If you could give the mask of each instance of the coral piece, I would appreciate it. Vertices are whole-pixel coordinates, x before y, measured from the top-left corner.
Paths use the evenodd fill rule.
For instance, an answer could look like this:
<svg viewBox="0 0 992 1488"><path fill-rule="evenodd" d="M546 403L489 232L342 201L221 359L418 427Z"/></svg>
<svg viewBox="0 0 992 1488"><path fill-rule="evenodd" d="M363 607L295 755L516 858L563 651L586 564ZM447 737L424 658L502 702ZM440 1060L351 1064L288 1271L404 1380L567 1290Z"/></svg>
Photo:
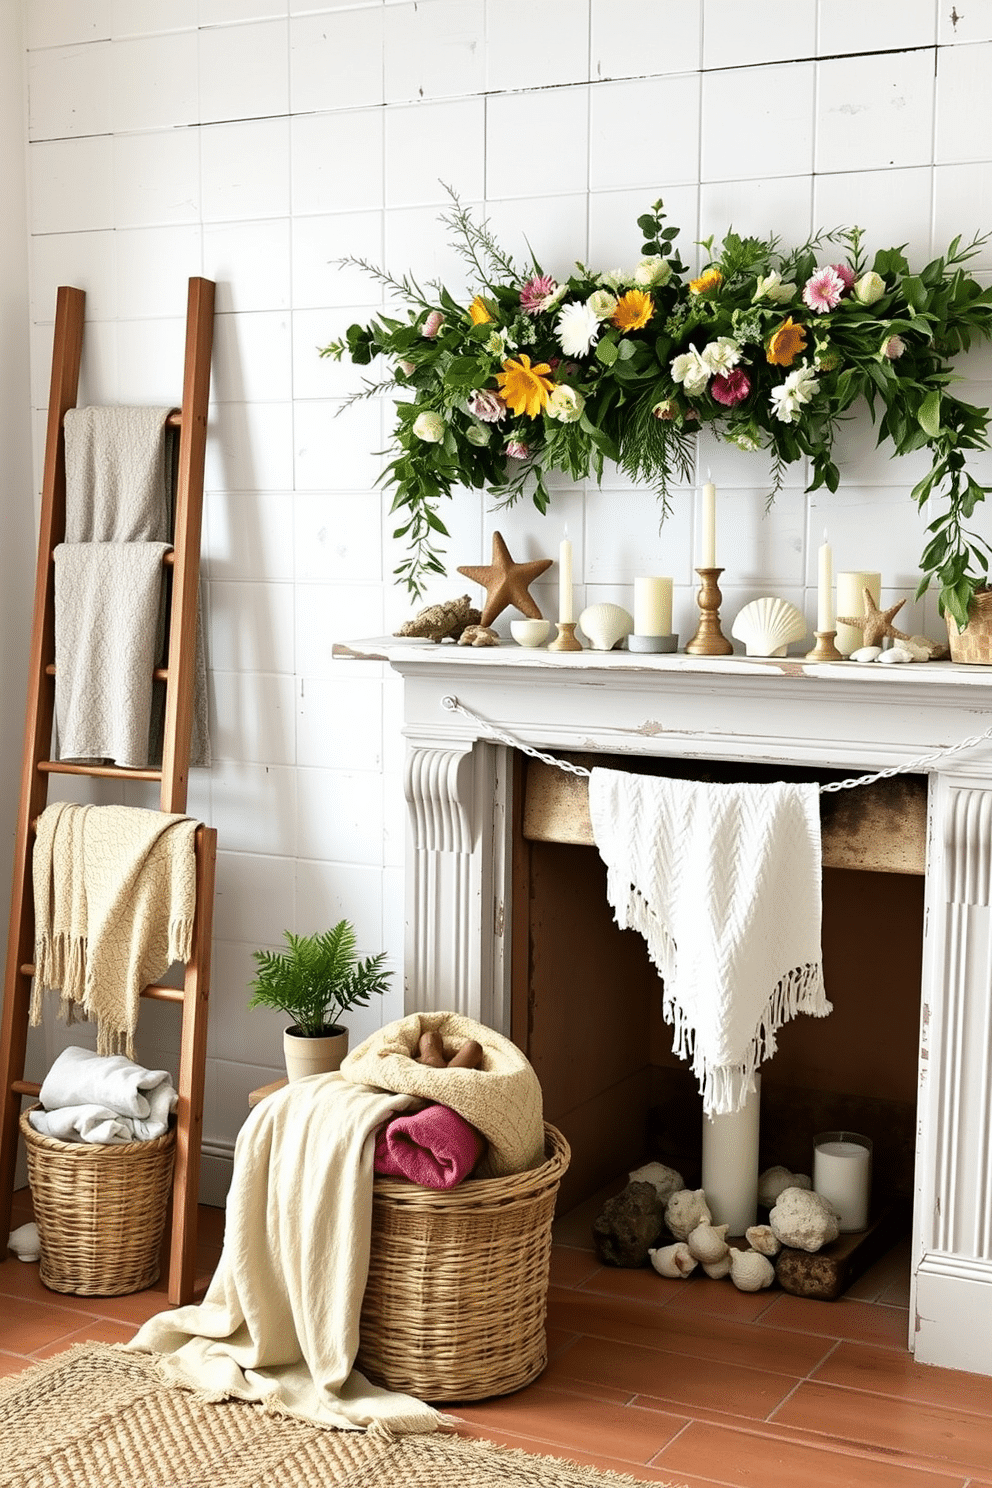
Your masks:
<svg viewBox="0 0 992 1488"><path fill-rule="evenodd" d="M748 656L771 657L785 656L789 642L805 640L807 633L807 626L802 611L785 599L768 597L753 601L743 607L734 620L731 631L733 637L743 642Z"/></svg>
<svg viewBox="0 0 992 1488"><path fill-rule="evenodd" d="M781 1249L781 1243L777 1238L769 1225L754 1225L747 1228L745 1235L749 1245L756 1251L766 1256L773 1257L777 1255Z"/></svg>
<svg viewBox="0 0 992 1488"><path fill-rule="evenodd" d="M729 1227L726 1223L715 1227L707 1222L702 1222L688 1235L687 1242L690 1252L694 1258L703 1263L715 1263L723 1259L729 1248L726 1242L726 1235Z"/></svg>
<svg viewBox="0 0 992 1488"><path fill-rule="evenodd" d="M770 1286L775 1278L775 1269L768 1257L755 1250L732 1250L730 1257L730 1276L734 1284L740 1291L755 1292Z"/></svg>
<svg viewBox="0 0 992 1488"><path fill-rule="evenodd" d="M809 1190L791 1187L781 1193L769 1216L769 1224L775 1236L784 1246L815 1252L839 1237L839 1226L837 1217L831 1205L819 1195Z"/></svg>
<svg viewBox="0 0 992 1488"><path fill-rule="evenodd" d="M698 1225L712 1222L712 1215L706 1203L705 1191L701 1188L694 1191L683 1189L675 1193L667 1202L664 1213L664 1221L670 1231L677 1239L686 1240L690 1234Z"/></svg>
<svg viewBox="0 0 992 1488"><path fill-rule="evenodd" d="M426 607L410 620L404 622L394 634L399 637L415 637L429 639L437 643L447 638L458 639L468 626L478 624L481 619L480 611L472 607L468 594L459 598L430 605Z"/></svg>
<svg viewBox="0 0 992 1488"><path fill-rule="evenodd" d="M665 1206L652 1183L632 1182L620 1194L608 1200L592 1226L594 1246L599 1259L603 1264L632 1268L644 1265L664 1228Z"/></svg>
<svg viewBox="0 0 992 1488"><path fill-rule="evenodd" d="M481 615L481 624L488 627L510 605L515 606L525 617L537 619L543 618L539 608L528 592L530 585L551 566L552 559L544 559L523 563L514 562L500 533L494 531L491 565L459 566L458 572L480 584L486 589L487 597Z"/></svg>
<svg viewBox="0 0 992 1488"><path fill-rule="evenodd" d="M729 1274L731 1265L731 1255L729 1247L727 1253L716 1262L702 1262L702 1268L705 1274L711 1279L719 1280Z"/></svg>
<svg viewBox="0 0 992 1488"><path fill-rule="evenodd" d="M594 650L609 651L633 631L634 621L628 611L617 605L609 603L601 603L587 607L581 612L578 623Z"/></svg>
<svg viewBox="0 0 992 1488"><path fill-rule="evenodd" d="M790 1187L809 1189L813 1186L809 1175L794 1173L785 1167L778 1164L767 1169L759 1175L757 1197L762 1207L771 1209L781 1192Z"/></svg>
<svg viewBox="0 0 992 1488"><path fill-rule="evenodd" d="M467 626L458 639L457 644L461 646L488 647L497 646L501 643L497 632L490 627L479 624Z"/></svg>
<svg viewBox="0 0 992 1488"><path fill-rule="evenodd" d="M667 1204L668 1199L676 1192L685 1188L683 1176L675 1170L659 1162L650 1162L628 1174L629 1182L649 1182L654 1185L662 1202Z"/></svg>
<svg viewBox="0 0 992 1488"><path fill-rule="evenodd" d="M649 1249L648 1256L655 1271L660 1275L671 1278L684 1279L696 1268L697 1263L685 1242L678 1242L666 1247Z"/></svg>
<svg viewBox="0 0 992 1488"><path fill-rule="evenodd" d="M836 623L848 625L862 632L864 646L880 645L885 637L902 640L909 639L906 635L893 626L892 619L905 603L905 598L881 612L867 587L864 591L865 605L865 614L861 617L836 616Z"/></svg>
<svg viewBox="0 0 992 1488"><path fill-rule="evenodd" d="M949 656L949 646L945 643L937 642L923 635L914 635L909 638L910 648L917 648L928 651L927 660L943 660Z"/></svg>

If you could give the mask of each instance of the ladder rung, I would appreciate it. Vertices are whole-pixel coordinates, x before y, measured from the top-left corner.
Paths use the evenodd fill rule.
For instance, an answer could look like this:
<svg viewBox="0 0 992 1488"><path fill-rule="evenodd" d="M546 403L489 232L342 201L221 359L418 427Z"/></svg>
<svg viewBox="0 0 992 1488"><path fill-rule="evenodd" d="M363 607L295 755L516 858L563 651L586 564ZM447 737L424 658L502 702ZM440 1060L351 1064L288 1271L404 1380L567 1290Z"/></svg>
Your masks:
<svg viewBox="0 0 992 1488"><path fill-rule="evenodd" d="M170 568L175 566L175 554L174 549L169 548L162 556L162 562L164 567ZM50 563L54 566L54 550L50 556Z"/></svg>
<svg viewBox="0 0 992 1488"><path fill-rule="evenodd" d="M80 775L104 778L114 778L130 780L157 781L161 780L161 770L146 768L137 768L131 769L115 766L84 765L58 761L39 761L37 767L41 773Z"/></svg>
<svg viewBox="0 0 992 1488"><path fill-rule="evenodd" d="M17 1094L22 1095L39 1096L41 1087L37 1083L20 1080L11 1081L11 1090Z"/></svg>
<svg viewBox="0 0 992 1488"><path fill-rule="evenodd" d="M163 681L168 681L169 676L169 672L167 668L154 668L152 675L154 680ZM46 675L51 676L56 676L56 667L55 663L49 663L45 668Z"/></svg>
<svg viewBox="0 0 992 1488"><path fill-rule="evenodd" d="M141 990L140 995L151 1000L167 1002L182 1002L184 998L184 989L162 984L151 984ZM33 977L35 968L33 963L22 963L19 969L21 974L26 977Z"/></svg>

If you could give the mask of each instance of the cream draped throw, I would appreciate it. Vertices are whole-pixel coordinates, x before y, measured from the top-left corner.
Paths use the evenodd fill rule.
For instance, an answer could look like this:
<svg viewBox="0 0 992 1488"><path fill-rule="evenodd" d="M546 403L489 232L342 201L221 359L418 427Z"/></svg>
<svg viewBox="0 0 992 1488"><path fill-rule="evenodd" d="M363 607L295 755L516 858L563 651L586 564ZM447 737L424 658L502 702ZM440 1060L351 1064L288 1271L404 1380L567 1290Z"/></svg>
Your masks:
<svg viewBox="0 0 992 1488"><path fill-rule="evenodd" d="M125 1054L131 1060L141 989L159 979L172 963L190 959L196 894L195 819L180 815L119 806L84 806L56 801L39 816L33 856L35 927L35 971L30 1022L40 1023L44 992L61 991L60 1016L70 1023L81 1017L96 1022L99 1055Z"/></svg>
<svg viewBox="0 0 992 1488"><path fill-rule="evenodd" d="M392 1116L432 1098L451 1107L488 1136L493 1166L505 1173L544 1161L540 1085L526 1058L501 1035L457 1014L431 1013L406 1017L372 1035L345 1059L340 1073L313 1076L290 1083L254 1107L237 1140L222 1255L202 1304L158 1314L141 1328L129 1347L157 1354L162 1378L218 1399L230 1397L261 1402L272 1410L330 1427L385 1429L396 1434L433 1431L447 1419L417 1399L376 1386L353 1366L359 1343L359 1319L370 1259L375 1133ZM484 1050L482 1069L428 1069L414 1062L420 1033L437 1028L450 1055L467 1038L477 1038Z"/></svg>
<svg viewBox="0 0 992 1488"><path fill-rule="evenodd" d="M674 1029L674 1052L691 1062L708 1116L742 1109L761 1061L775 1053L777 1029L800 1012L821 1018L833 1010L825 995L821 955L821 861L818 787L814 784L719 784L655 777L598 768L591 772L589 799L595 841L607 868L607 895L619 926L640 931L664 984L663 1014Z"/></svg>

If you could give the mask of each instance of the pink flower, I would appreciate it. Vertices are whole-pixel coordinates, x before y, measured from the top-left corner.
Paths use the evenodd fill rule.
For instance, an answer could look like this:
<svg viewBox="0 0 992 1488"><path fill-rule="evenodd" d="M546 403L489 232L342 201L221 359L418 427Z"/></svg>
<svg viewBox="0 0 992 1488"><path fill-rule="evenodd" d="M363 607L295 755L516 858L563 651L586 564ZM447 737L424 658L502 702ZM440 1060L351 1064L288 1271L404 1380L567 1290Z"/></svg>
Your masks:
<svg viewBox="0 0 992 1488"><path fill-rule="evenodd" d="M474 392L468 403L469 411L473 416L486 423L493 423L501 420L506 416L507 406L503 399L493 390L481 389Z"/></svg>
<svg viewBox="0 0 992 1488"><path fill-rule="evenodd" d="M438 310L431 310L428 314L424 323L422 334L428 338L433 338L438 334L444 323L444 315Z"/></svg>
<svg viewBox="0 0 992 1488"><path fill-rule="evenodd" d="M732 407L744 401L751 393L751 383L746 373L740 368L734 368L728 373L715 375L710 381L709 390L714 400L728 407Z"/></svg>
<svg viewBox="0 0 992 1488"><path fill-rule="evenodd" d="M558 288L552 277L547 275L533 276L522 288L520 294L521 309L534 316L547 308Z"/></svg>
<svg viewBox="0 0 992 1488"><path fill-rule="evenodd" d="M803 300L808 307L818 313L823 313L835 308L845 289L844 281L833 267L827 266L817 271L807 282L802 293Z"/></svg>
<svg viewBox="0 0 992 1488"><path fill-rule="evenodd" d="M894 334L886 339L881 348L881 354L884 359L894 360L902 356L906 349L906 344L899 335Z"/></svg>
<svg viewBox="0 0 992 1488"><path fill-rule="evenodd" d="M517 439L511 439L506 442L505 451L507 456L518 459L526 459L530 454L530 447L524 442Z"/></svg>
<svg viewBox="0 0 992 1488"><path fill-rule="evenodd" d="M843 282L844 290L846 291L851 289L855 281L855 274L847 264L835 264L831 266L834 271Z"/></svg>

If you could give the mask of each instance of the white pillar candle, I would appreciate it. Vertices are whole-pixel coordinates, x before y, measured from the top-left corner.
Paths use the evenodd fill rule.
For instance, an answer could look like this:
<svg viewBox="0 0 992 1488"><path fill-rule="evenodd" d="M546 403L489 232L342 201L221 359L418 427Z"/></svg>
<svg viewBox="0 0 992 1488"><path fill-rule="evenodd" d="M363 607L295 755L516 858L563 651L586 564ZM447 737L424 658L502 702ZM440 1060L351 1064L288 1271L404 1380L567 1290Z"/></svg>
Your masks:
<svg viewBox="0 0 992 1488"><path fill-rule="evenodd" d="M716 566L715 528L715 485L708 481L702 487L702 509L701 568L712 568Z"/></svg>
<svg viewBox="0 0 992 1488"><path fill-rule="evenodd" d="M635 599L634 612L634 630L636 634L646 636L667 636L671 634L672 621L673 579L666 577L648 577L635 577L634 584Z"/></svg>
<svg viewBox="0 0 992 1488"><path fill-rule="evenodd" d="M702 1184L714 1224L728 1224L730 1235L741 1236L756 1220L757 1210L759 1122L760 1110L760 1075L756 1075L754 1089L748 1096L741 1111L711 1117L704 1115L702 1151Z"/></svg>
<svg viewBox="0 0 992 1488"><path fill-rule="evenodd" d="M559 556L559 621L565 623L574 621L572 579L572 544L566 535L560 543Z"/></svg>
<svg viewBox="0 0 992 1488"><path fill-rule="evenodd" d="M824 541L818 551L818 586L817 631L831 631L834 627L832 556L832 551L827 540L827 534L824 530Z"/></svg>
<svg viewBox="0 0 992 1488"><path fill-rule="evenodd" d="M837 1214L840 1230L846 1232L864 1230L868 1223L872 1157L872 1144L869 1138L857 1134L844 1132L828 1132L815 1138L813 1161L813 1190L829 1202Z"/></svg>
<svg viewBox="0 0 992 1488"><path fill-rule="evenodd" d="M863 616L865 611L864 592L868 588L876 605L880 604L881 582L881 573L868 571L839 571L836 577L836 614L857 617ZM837 632L835 643L842 655L847 656L864 644L862 632L854 627L842 624L838 621L836 627Z"/></svg>

